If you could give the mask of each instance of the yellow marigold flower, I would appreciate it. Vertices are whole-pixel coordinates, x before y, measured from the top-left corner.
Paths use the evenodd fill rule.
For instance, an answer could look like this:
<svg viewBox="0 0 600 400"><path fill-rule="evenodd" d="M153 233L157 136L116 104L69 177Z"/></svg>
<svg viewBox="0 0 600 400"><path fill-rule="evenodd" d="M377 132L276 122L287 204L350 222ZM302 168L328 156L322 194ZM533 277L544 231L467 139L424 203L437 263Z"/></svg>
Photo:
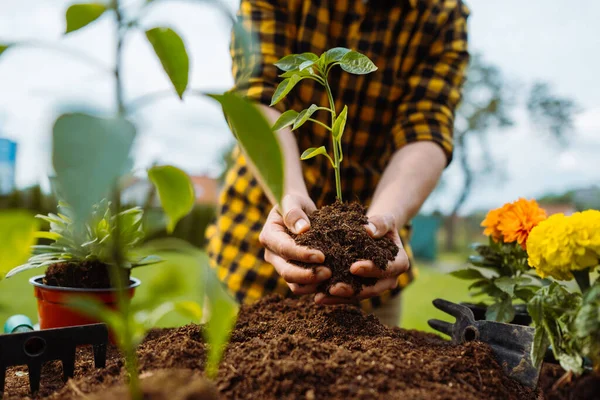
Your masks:
<svg viewBox="0 0 600 400"><path fill-rule="evenodd" d="M569 280L573 279L572 271L581 270L597 266L600 258L600 211L594 210L590 210L583 212L578 212L569 217L562 214L556 214L541 222L531 230L527 242L528 263L543 278L550 276L559 280Z"/></svg>

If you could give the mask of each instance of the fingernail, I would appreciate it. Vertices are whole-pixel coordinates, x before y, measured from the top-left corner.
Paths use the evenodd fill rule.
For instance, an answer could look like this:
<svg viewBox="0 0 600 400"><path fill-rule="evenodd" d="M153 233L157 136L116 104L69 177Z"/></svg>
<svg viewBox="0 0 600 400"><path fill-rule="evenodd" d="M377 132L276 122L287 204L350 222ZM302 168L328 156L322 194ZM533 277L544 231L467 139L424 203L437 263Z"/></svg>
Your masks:
<svg viewBox="0 0 600 400"><path fill-rule="evenodd" d="M366 272L366 268L364 267L358 267L353 273L357 275L361 275L365 273Z"/></svg>
<svg viewBox="0 0 600 400"><path fill-rule="evenodd" d="M302 219L300 219L295 223L294 227L297 233L301 232L303 228L304 228L308 225L306 221Z"/></svg>
<svg viewBox="0 0 600 400"><path fill-rule="evenodd" d="M312 263L317 263L322 262L322 258L317 254L313 254L309 256L309 261Z"/></svg>
<svg viewBox="0 0 600 400"><path fill-rule="evenodd" d="M352 290L346 287L342 287L338 289L340 293L340 296L344 297L348 297L352 295Z"/></svg>
<svg viewBox="0 0 600 400"><path fill-rule="evenodd" d="M316 271L316 276L319 281L328 279L330 276L331 275L329 269L328 269L324 267L318 267Z"/></svg>
<svg viewBox="0 0 600 400"><path fill-rule="evenodd" d="M369 222L368 225L370 230L373 235L376 235L377 233L377 229L373 223Z"/></svg>

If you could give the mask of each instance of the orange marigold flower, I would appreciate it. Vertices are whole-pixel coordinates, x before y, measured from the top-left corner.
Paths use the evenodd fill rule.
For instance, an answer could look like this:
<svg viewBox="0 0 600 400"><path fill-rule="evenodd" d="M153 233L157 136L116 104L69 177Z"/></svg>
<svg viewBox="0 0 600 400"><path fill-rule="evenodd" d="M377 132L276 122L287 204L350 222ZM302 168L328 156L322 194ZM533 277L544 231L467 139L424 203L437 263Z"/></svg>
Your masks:
<svg viewBox="0 0 600 400"><path fill-rule="evenodd" d="M485 228L484 235L491 236L493 240L497 242L502 239L502 233L499 229L499 227L503 213L505 213L511 206L510 202L503 206L489 211L486 216L486 218L482 221L481 226Z"/></svg>
<svg viewBox="0 0 600 400"><path fill-rule="evenodd" d="M527 200L520 197L517 201L505 204L503 207L490 211L481 225L486 227L484 234L489 235L496 241L502 240L505 243L518 243L525 251L527 239L531 230L547 217L545 210L541 208L535 200Z"/></svg>

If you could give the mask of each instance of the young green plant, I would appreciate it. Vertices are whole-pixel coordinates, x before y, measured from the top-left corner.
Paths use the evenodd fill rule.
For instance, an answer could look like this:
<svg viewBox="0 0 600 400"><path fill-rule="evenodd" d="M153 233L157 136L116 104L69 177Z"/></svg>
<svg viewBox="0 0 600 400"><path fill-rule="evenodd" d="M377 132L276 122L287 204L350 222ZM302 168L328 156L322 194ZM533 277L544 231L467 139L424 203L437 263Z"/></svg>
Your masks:
<svg viewBox="0 0 600 400"><path fill-rule="evenodd" d="M280 102L302 80L309 79L317 82L324 87L328 100L328 106L321 106L314 104L302 111L288 110L283 112L271 129L276 131L291 126L295 131L308 121L316 123L331 133L333 159L329 154L325 146L308 148L301 155L301 160L307 160L318 155L324 155L330 161L335 173L336 191L338 200L342 201L341 175L340 171L343 158L342 139L348 115L348 108L345 104L339 115L337 114L334 97L329 84L328 77L332 68L339 65L346 72L357 75L365 75L377 70L375 64L366 56L358 52L342 47L336 47L325 52L319 56L313 53L291 54L282 58L274 64L285 73L279 76L285 78L279 84L274 93L270 105L273 106ZM325 111L331 114L331 123L327 124L311 117L318 111Z"/></svg>

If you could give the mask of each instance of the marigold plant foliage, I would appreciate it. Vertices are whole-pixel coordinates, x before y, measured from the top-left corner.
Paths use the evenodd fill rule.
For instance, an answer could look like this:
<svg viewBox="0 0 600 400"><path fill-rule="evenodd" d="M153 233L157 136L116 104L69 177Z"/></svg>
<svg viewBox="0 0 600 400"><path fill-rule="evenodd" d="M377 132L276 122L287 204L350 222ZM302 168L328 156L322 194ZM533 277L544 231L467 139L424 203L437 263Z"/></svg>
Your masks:
<svg viewBox="0 0 600 400"><path fill-rule="evenodd" d="M481 226L485 227L484 234L491 237L495 242L512 243L518 243L525 251L528 237L532 229L548 217L544 209L540 207L534 199L530 200L521 198L511 203L506 203L501 207L490 211L482 222Z"/></svg>
<svg viewBox="0 0 600 400"><path fill-rule="evenodd" d="M600 255L600 211L596 210L581 211L569 216L558 214L552 215L532 230L527 241L528 262L542 278L549 276L559 280L573 280L573 271L581 271L596 267L599 263Z"/></svg>

